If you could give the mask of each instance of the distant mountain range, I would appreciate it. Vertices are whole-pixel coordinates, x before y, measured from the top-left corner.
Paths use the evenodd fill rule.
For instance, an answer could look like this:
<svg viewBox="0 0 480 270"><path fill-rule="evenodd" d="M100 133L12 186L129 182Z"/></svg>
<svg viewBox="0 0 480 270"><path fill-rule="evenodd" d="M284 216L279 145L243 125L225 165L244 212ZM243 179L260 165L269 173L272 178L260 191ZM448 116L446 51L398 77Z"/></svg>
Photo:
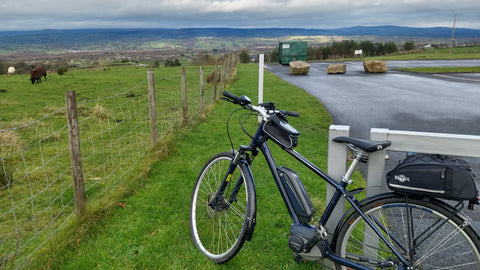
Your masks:
<svg viewBox="0 0 480 270"><path fill-rule="evenodd" d="M172 29L88 29L56 30L52 29L29 31L0 31L0 37L40 36L53 37L60 35L65 35L69 36L74 35L86 36L97 35L104 36L105 38L118 37L128 37L137 36L158 37L172 39L179 39L197 37L261 37L298 36L328 35L341 36L392 36L436 38L450 38L452 33L452 28L442 27L419 28L415 27L387 26L375 26L369 27L361 26L333 29L317 29L295 28L194 28ZM459 38L480 38L480 29L455 28L455 36Z"/></svg>
<svg viewBox="0 0 480 270"><path fill-rule="evenodd" d="M196 28L174 29L89 29L57 30L15 31L6 31L0 32L0 53L31 51L37 49L44 52L46 47L52 50L65 49L96 49L110 45L114 48L119 48L120 44L130 43L129 48L133 48L132 44L138 45L153 41L164 40L191 40L203 37L236 39L263 38L282 38L292 36L330 36L363 37L367 36L380 37L394 37L403 39L410 38L436 39L449 40L452 34L452 29L445 27L422 28L393 26L376 26L372 27L357 26L348 28L330 29L281 28ZM480 40L480 29L474 29L456 28L455 33L455 39L472 40Z"/></svg>

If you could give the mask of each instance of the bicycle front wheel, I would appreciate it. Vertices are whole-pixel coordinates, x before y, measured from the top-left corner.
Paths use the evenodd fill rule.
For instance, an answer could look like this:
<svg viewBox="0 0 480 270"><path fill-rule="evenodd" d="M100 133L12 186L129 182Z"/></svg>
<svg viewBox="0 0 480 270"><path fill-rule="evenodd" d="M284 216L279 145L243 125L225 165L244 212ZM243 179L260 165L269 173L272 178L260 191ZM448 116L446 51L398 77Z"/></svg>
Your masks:
<svg viewBox="0 0 480 270"><path fill-rule="evenodd" d="M413 199L400 196L375 200L361 207L362 212L373 222L385 237L409 263L415 269L457 269L480 269L480 242L479 237L466 220L442 206L438 204L418 199ZM391 250L369 227L357 211L346 220L337 237L336 244L336 254L372 269L396 269L400 260ZM349 269L338 264L336 269Z"/></svg>
<svg viewBox="0 0 480 270"><path fill-rule="evenodd" d="M219 202L216 207L212 208L209 204L216 195L217 191L224 179L233 157L233 153L225 152L216 155L209 160L200 172L195 185L191 199L190 216L190 224L191 236L196 247L200 249L208 258L213 260L217 263L223 263L229 260L235 256L244 244L247 227L247 219L250 215L250 211L256 211L250 207L249 200L255 200L253 184L251 181L246 181L246 177L245 173L241 167L237 166Z"/></svg>

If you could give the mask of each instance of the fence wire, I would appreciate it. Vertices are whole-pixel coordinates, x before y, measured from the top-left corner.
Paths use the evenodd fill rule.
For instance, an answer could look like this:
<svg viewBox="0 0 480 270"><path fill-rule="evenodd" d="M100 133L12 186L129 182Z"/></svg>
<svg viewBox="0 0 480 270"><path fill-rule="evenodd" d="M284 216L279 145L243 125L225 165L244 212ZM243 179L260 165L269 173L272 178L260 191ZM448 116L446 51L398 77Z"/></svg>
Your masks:
<svg viewBox="0 0 480 270"><path fill-rule="evenodd" d="M70 159L68 127L64 107L28 124L0 131L0 269L23 269L28 268L30 260L34 259L34 254L56 235L75 215L74 192ZM151 149L151 140L149 120L148 86L145 79L133 88L121 91L115 95L77 103L82 163L87 207L90 201L104 197L109 194L136 169L138 169L147 152ZM160 139L179 126L183 122L181 75L155 78L157 121ZM192 68L186 73L187 81L189 115L193 116L200 111L200 100L204 99L207 105L212 103L213 89L212 85L205 84L205 97L200 97L199 80L199 72ZM9 144L8 137L27 136L34 139L33 143L19 150ZM65 125L57 126L62 120ZM206 71L204 77L211 72Z"/></svg>

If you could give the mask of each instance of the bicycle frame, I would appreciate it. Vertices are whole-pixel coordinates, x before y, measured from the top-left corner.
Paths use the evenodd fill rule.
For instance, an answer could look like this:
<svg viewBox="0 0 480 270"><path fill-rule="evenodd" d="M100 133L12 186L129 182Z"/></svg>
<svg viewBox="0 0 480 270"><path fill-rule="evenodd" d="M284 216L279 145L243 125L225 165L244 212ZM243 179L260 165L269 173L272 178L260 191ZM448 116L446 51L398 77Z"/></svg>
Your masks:
<svg viewBox="0 0 480 270"><path fill-rule="evenodd" d="M295 213L294 209L283 186L279 175L277 171L278 167L267 143L269 137L263 130L263 125L259 124L253 138L248 146L240 146L238 151L233 159L226 175L215 197L208 205L214 207L215 202L219 201L223 196L223 192L231 176L237 165L241 161L248 171L248 175L252 176L251 181L253 181L253 177L251 171L250 166L254 159L259 153L258 148L265 158L275 182L294 224L300 224L299 219ZM335 188L335 192L322 215L318 223L323 226L327 223L334 209L341 197L345 198L358 213L364 218L368 225L391 250L400 260L403 265L409 265L405 259L390 243L380 231L380 229L360 210L357 199L346 189L348 182L359 160L355 158L344 177L345 181L337 182L299 153L291 148L285 148L281 148L288 153L309 169ZM324 257L343 265L357 269L370 269L336 255L331 251L329 243L327 241ZM234 194L241 186L242 182L240 178L234 189ZM251 157L246 154L251 151ZM401 270L404 266L398 265Z"/></svg>

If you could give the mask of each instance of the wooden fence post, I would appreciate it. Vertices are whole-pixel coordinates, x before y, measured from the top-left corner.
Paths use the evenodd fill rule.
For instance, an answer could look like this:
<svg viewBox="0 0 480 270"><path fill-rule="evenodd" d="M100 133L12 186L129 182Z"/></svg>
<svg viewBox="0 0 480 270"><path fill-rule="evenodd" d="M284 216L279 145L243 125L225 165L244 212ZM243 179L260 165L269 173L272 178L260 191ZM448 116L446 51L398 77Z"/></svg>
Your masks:
<svg viewBox="0 0 480 270"><path fill-rule="evenodd" d="M221 86L220 92L223 92L225 87L225 70L226 65L225 60L224 60L221 67L221 84L220 88Z"/></svg>
<svg viewBox="0 0 480 270"><path fill-rule="evenodd" d="M149 97L148 95L149 103L149 111L151 137L152 145L153 146L157 145L158 139L157 121L156 114L156 106L155 87L154 74L153 70L148 70L147 74L148 76L148 83Z"/></svg>
<svg viewBox="0 0 480 270"><path fill-rule="evenodd" d="M203 114L204 112L205 105L204 90L204 85L203 70L203 66L200 66L200 88L201 96L200 113Z"/></svg>
<svg viewBox="0 0 480 270"><path fill-rule="evenodd" d="M214 74L213 78L214 76L213 83L213 98L212 102L214 103L216 101L217 97L217 81L218 77L217 70L217 65L215 65L214 70Z"/></svg>
<svg viewBox="0 0 480 270"><path fill-rule="evenodd" d="M181 71L182 87L182 106L183 118L183 122L185 123L187 122L189 117L188 114L187 92L186 81L186 72L185 67L182 67Z"/></svg>
<svg viewBox="0 0 480 270"><path fill-rule="evenodd" d="M83 177L79 135L79 131L76 98L75 91L67 91L65 94L66 98L67 116L69 136L69 145L71 158L71 162L73 182L74 193L75 207L75 212L77 216L79 216L85 213L85 197Z"/></svg>

